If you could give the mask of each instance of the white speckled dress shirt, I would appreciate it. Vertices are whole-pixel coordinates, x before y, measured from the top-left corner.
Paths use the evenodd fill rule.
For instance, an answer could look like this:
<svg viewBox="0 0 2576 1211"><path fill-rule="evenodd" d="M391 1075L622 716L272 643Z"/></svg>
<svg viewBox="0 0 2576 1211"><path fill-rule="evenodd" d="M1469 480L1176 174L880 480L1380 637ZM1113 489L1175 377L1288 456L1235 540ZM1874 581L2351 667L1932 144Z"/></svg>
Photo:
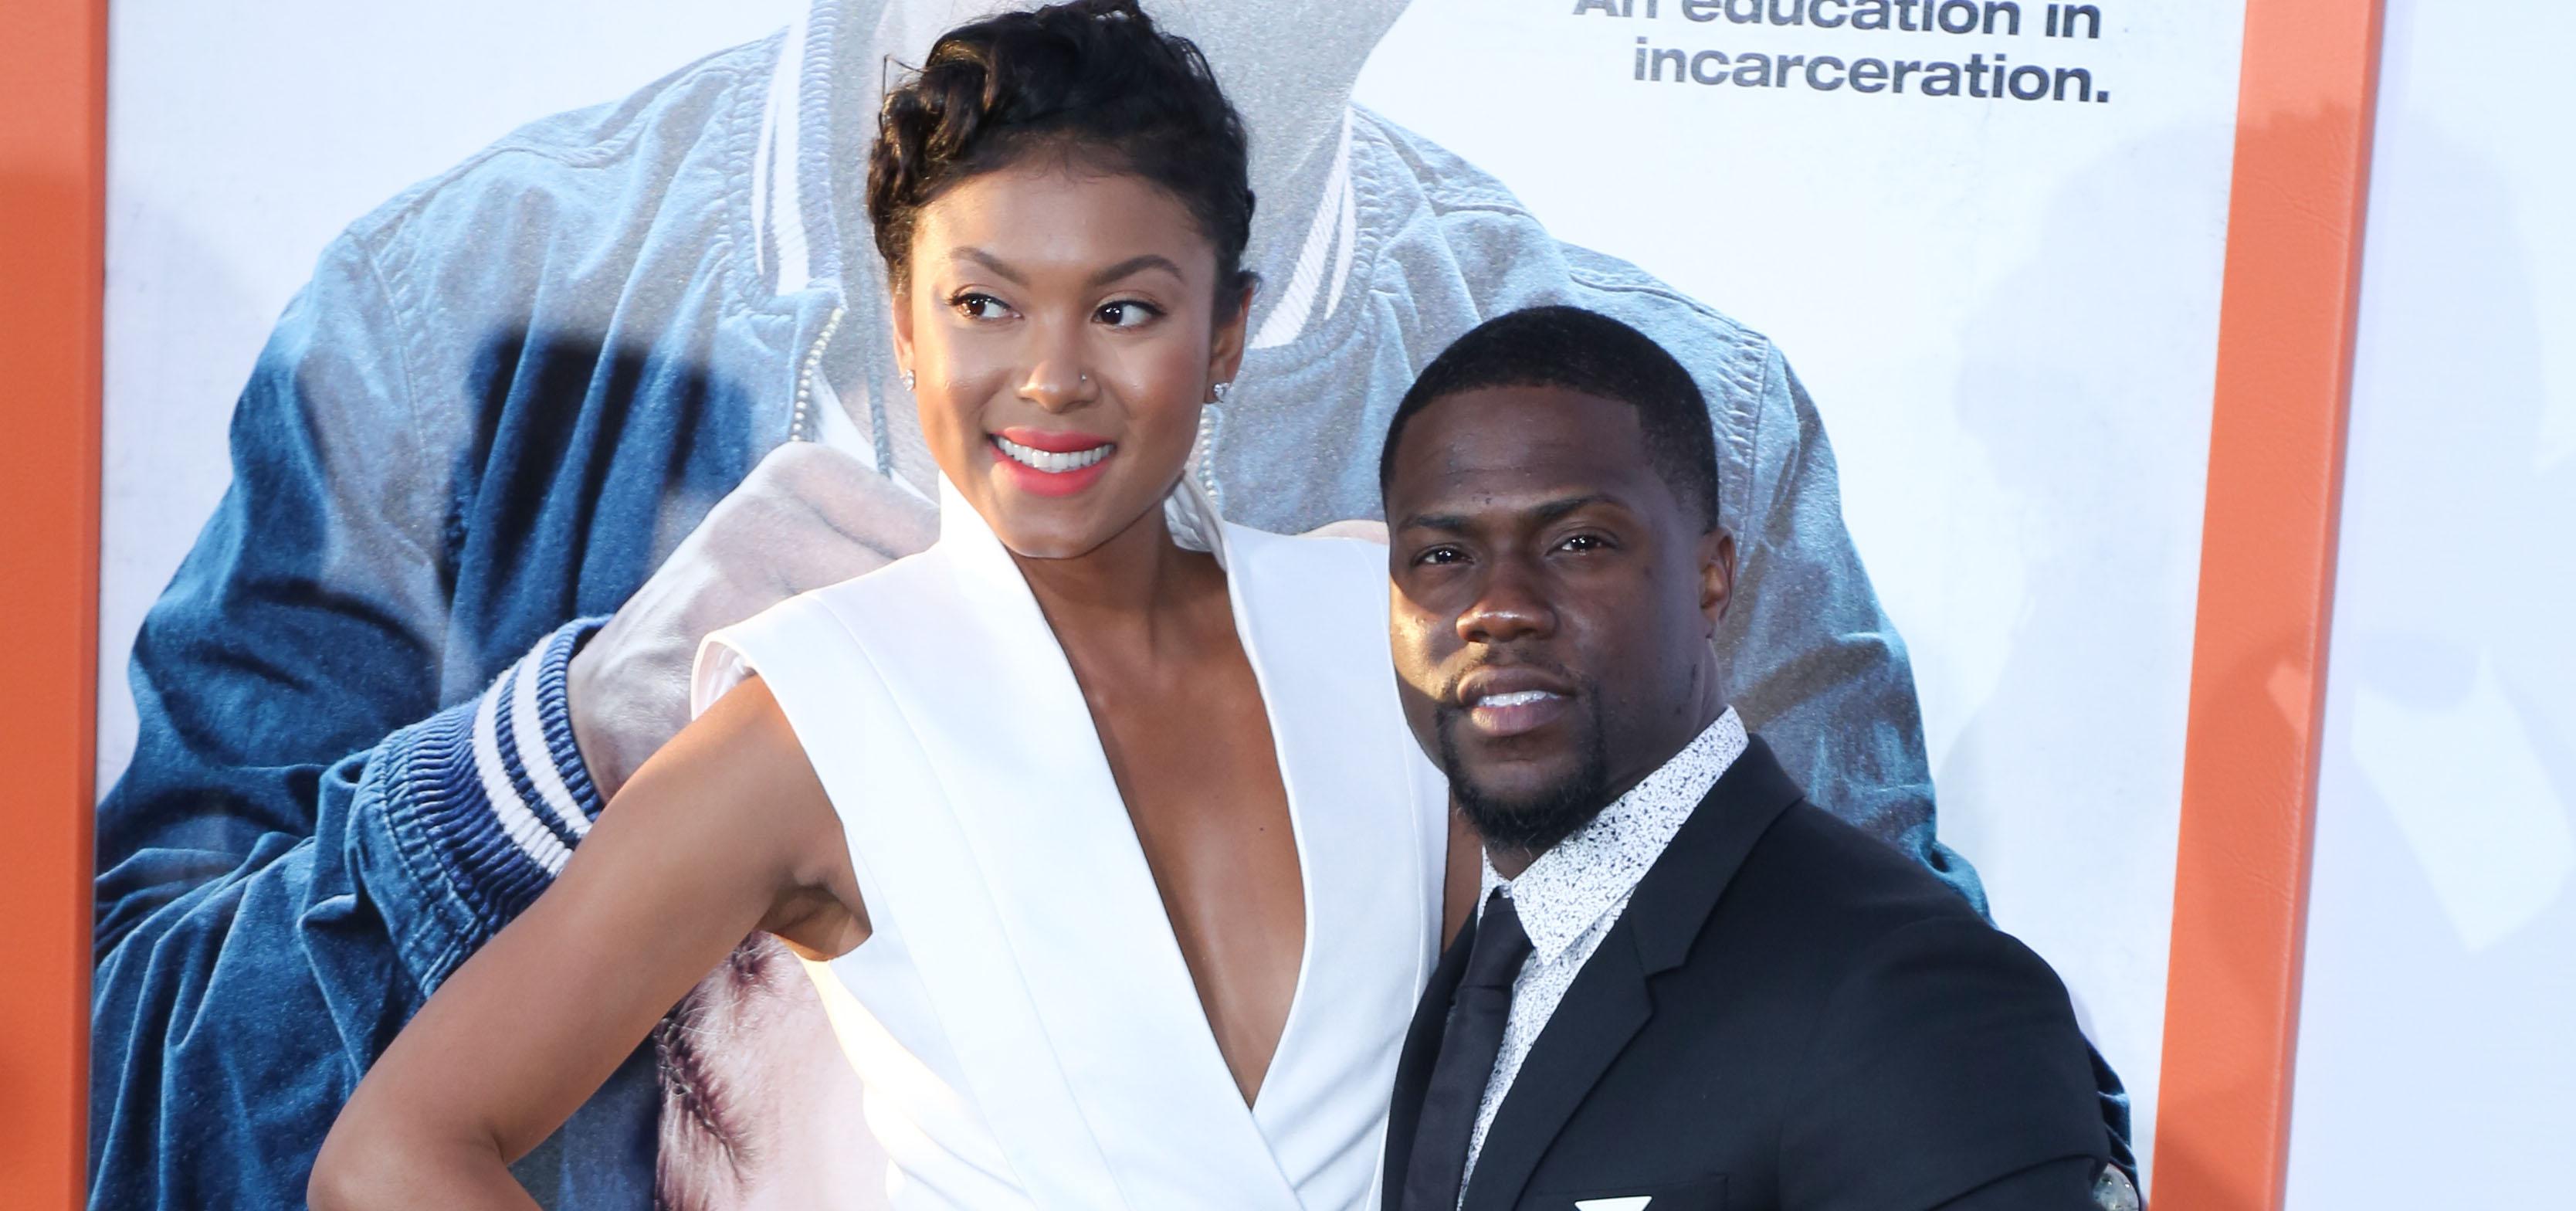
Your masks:
<svg viewBox="0 0 2576 1211"><path fill-rule="evenodd" d="M1488 861L1484 864L1479 905L1498 887L1511 899L1533 948L1517 977L1500 1051L1486 1087L1468 1149L1465 1176L1470 1177L1493 1119L1529 1051L1577 974L1624 911L1637 884L1727 768L1747 747L1747 732L1731 706L1687 746L1600 813L1594 820L1535 860L1517 879L1503 880Z"/></svg>

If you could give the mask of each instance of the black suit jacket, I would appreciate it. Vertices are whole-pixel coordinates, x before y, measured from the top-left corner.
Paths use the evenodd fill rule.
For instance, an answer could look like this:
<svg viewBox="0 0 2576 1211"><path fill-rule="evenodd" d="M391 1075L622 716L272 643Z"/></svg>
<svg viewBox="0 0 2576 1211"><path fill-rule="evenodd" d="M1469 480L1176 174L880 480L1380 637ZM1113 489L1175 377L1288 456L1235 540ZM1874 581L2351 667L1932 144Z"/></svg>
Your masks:
<svg viewBox="0 0 2576 1211"><path fill-rule="evenodd" d="M1573 1207L1579 1201L1650 1196L1646 1211L2089 1207L2092 1174L2110 1152L2087 1050L2061 982L2038 956L1988 923L1928 871L1809 803L1757 737L1716 784L1644 878L1541 1032L1499 1107L1464 1195L1466 1211ZM1399 1066L1385 1160L1387 1207L1397 1207L1427 1084L1475 927L1469 924L1442 959L1413 1021Z"/></svg>

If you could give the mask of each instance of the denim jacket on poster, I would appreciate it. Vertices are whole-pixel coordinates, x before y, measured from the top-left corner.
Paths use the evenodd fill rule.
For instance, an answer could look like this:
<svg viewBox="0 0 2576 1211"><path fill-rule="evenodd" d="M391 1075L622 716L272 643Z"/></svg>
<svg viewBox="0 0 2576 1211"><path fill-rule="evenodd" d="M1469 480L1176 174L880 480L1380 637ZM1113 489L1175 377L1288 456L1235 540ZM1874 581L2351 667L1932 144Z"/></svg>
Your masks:
<svg viewBox="0 0 2576 1211"><path fill-rule="evenodd" d="M873 128L875 0L826 0L782 35L704 58L623 100L535 122L360 219L330 246L262 350L231 421L232 485L140 631L129 669L140 729L131 765L99 806L91 1129L92 1206L184 1208L299 1206L315 1150L364 1068L445 976L538 894L602 808L573 746L564 685L570 654L768 449L785 440L833 440L916 485L931 483L907 398L894 383L881 272L845 173ZM1198 469L1233 520L1281 531L1377 513L1376 453L1387 416L1419 367L1478 319L1527 304L1570 301L1618 316L1664 343L1700 378L1720 440L1723 518L1738 537L1742 578L1721 645L1733 653L1729 692L1815 798L1923 860L1981 903L1974 872L1934 841L1932 800L1910 670L1843 528L1831 457L1817 412L1770 342L1626 264L1556 241L1491 177L1371 113L1353 109L1310 240L1264 277L1287 285L1206 441ZM517 1173L551 1207L643 1207L650 1201L658 1094L647 1048Z"/></svg>

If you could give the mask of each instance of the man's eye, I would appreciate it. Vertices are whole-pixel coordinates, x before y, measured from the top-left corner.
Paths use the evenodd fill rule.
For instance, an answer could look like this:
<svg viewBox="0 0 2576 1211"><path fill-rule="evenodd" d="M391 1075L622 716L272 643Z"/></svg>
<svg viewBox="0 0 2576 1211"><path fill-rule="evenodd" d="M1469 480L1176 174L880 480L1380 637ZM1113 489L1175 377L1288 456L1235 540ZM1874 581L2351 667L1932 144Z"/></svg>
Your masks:
<svg viewBox="0 0 2576 1211"><path fill-rule="evenodd" d="M1120 300L1103 305L1095 314L1095 318L1112 327L1127 328L1140 326L1161 315L1161 311L1150 304L1135 300Z"/></svg>
<svg viewBox="0 0 2576 1211"><path fill-rule="evenodd" d="M952 299L949 305L967 318L977 320L995 320L1007 318L1010 313L1008 305L991 295L979 293L967 293Z"/></svg>
<svg viewBox="0 0 2576 1211"><path fill-rule="evenodd" d="M1559 544L1561 549L1577 553L1605 549L1610 545L1601 536L1590 534L1577 534L1568 537Z"/></svg>
<svg viewBox="0 0 2576 1211"><path fill-rule="evenodd" d="M1452 546L1438 546L1426 550L1417 555L1413 561L1417 566L1426 565L1448 565L1465 561L1465 553Z"/></svg>

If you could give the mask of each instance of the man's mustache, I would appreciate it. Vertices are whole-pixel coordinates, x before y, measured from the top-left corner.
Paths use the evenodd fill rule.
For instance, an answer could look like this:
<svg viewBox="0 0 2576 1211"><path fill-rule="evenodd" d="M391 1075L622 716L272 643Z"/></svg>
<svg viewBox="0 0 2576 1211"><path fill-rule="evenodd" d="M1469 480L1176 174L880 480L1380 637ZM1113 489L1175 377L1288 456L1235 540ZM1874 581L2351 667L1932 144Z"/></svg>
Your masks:
<svg viewBox="0 0 2576 1211"><path fill-rule="evenodd" d="M1596 687L1593 680L1568 667L1540 657L1516 655L1506 650L1495 655L1477 659L1456 668L1443 678L1432 695L1435 711L1444 715L1462 714L1469 709L1462 699L1462 687L1469 677L1479 673L1501 670L1527 670L1541 674L1571 689L1575 698L1588 698Z"/></svg>

